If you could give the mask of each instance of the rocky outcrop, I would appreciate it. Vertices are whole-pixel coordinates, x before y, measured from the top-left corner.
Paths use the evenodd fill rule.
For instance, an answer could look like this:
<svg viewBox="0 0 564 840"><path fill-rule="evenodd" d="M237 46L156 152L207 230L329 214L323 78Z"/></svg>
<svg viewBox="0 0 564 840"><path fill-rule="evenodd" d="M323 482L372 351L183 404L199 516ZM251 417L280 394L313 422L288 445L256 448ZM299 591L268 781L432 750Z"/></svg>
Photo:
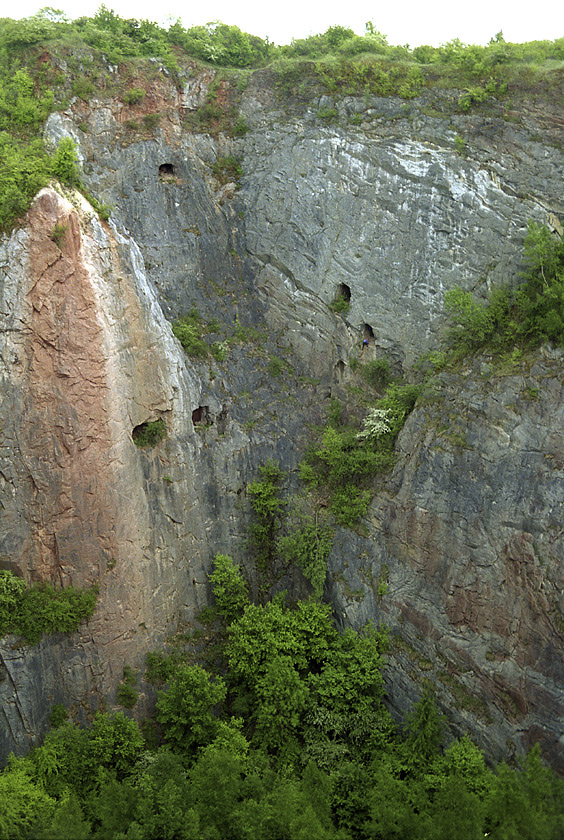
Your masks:
<svg viewBox="0 0 564 840"><path fill-rule="evenodd" d="M206 583L201 567L209 552L201 529L193 467L201 444L191 423L191 409L198 405L198 382L185 366L184 356L143 273L142 260L135 244L102 225L82 196L71 195L72 203L51 188L40 192L24 225L3 250L2 331L2 565L32 581L81 586L99 584L100 592L97 612L73 643L43 641L39 651L9 648L2 658L5 670L3 714L18 746L26 733L18 733L17 717L25 721L48 717L47 697L57 695L74 704L113 691L126 663L137 663L176 626L179 613L193 612L198 602L197 584ZM136 446L131 435L137 426L160 418L167 424L168 438L159 446L147 453ZM20 688L28 656L32 665ZM87 675L75 680L79 662Z"/></svg>
<svg viewBox="0 0 564 840"><path fill-rule="evenodd" d="M562 352L516 361L506 372L480 361L459 374L443 374L406 423L399 440L400 457L393 474L378 493L370 511L371 536L350 546L344 536L336 545L332 560L333 595L343 622L359 625L375 615L391 629L392 650L387 675L392 702L404 712L416 687L432 681L460 732L471 730L488 754L500 760L510 751L540 741L557 768L564 769L564 752L561 742L564 711L564 599L563 538L561 512L564 499Z"/></svg>
<svg viewBox="0 0 564 840"><path fill-rule="evenodd" d="M283 111L266 74L254 74L240 104L250 130L238 139L191 129L185 115L203 103L214 72L191 70L180 94L163 70L146 82L145 117L159 111L158 126L116 99L76 102L47 122L46 138L75 137L87 187L113 207L111 225L102 224L81 199L42 191L22 227L2 244L2 373L1 562L31 580L100 585L99 607L89 624L71 639L47 639L31 650L7 646L2 655L5 678L0 684L7 733L3 749L20 748L45 726L49 702L94 706L102 695L112 701L124 664L136 664L207 602L206 572L218 550L245 557L246 487L269 456L279 461L292 487L311 423L321 421L328 395L346 399L360 387L349 365L368 329L373 333L372 353L388 355L396 373L408 373L420 354L436 347L443 320L444 292L457 285L480 292L494 282L518 280L527 220L551 220L564 210L559 192L564 166L560 150L537 140L540 129L552 138L550 114L525 105L520 124L494 105L486 115L452 114L446 92L426 92L420 100L325 98ZM358 626L373 617L388 624L393 645L387 672L390 706L401 714L431 680L456 732L469 730L494 759L539 740L557 767L564 770L558 721L563 715L560 509L562 504L561 356L544 353L501 371L485 361L458 373L443 373L409 419L398 441L399 459L393 474L379 484L363 530L337 532L326 588L340 623ZM194 362L184 355L167 322L194 307L219 331L208 340L231 337L226 360ZM131 437L137 425L164 419L169 436L152 450L138 450ZM244 170L238 184L221 182L217 162L237 154ZM331 311L330 304L345 289L351 298L346 318ZM304 585L298 576L285 583L296 592ZM331 125L319 113L337 115Z"/></svg>

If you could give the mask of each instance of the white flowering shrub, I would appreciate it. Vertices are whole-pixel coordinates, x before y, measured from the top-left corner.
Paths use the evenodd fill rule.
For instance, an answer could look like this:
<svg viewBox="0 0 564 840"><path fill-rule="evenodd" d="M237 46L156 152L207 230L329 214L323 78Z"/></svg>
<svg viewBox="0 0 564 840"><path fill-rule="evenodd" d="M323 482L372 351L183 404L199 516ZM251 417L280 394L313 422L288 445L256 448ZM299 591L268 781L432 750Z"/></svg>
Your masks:
<svg viewBox="0 0 564 840"><path fill-rule="evenodd" d="M374 440L390 433L391 429L390 425L391 413L391 409L386 409L372 408L369 412L363 422L364 429L356 434L358 439L363 439Z"/></svg>

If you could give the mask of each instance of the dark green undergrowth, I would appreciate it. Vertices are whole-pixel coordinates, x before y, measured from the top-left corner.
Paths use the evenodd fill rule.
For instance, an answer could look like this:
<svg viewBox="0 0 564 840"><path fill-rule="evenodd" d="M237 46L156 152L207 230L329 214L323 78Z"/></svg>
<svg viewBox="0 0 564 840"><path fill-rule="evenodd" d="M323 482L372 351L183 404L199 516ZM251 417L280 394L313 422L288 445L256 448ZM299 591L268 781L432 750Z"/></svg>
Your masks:
<svg viewBox="0 0 564 840"><path fill-rule="evenodd" d="M222 554L211 577L216 613L215 629L209 629L214 653L193 664L189 648L149 656L157 696L155 715L142 726L122 713L98 712L89 726L75 726L61 707L53 708L53 729L29 755L10 759L0 778L0 836L5 838L153 840L158 837L173 840L401 840L451 840L456 837L473 840L487 836L509 840L560 840L564 827L564 783L542 762L538 745L517 766L488 767L483 754L465 733L449 742L445 737L445 720L435 707L429 688L400 724L393 721L384 704L383 667L388 648L386 632L369 624L360 631L336 631L329 605L307 600L289 606L281 596L265 604L252 603L238 567Z"/></svg>
<svg viewBox="0 0 564 840"><path fill-rule="evenodd" d="M57 633L72 633L93 614L96 604L97 586L83 591L68 587L58 590L47 584L29 586L20 578L7 571L0 571L0 635L13 634L21 637L29 644L36 644L42 636Z"/></svg>
<svg viewBox="0 0 564 840"><path fill-rule="evenodd" d="M445 304L451 320L451 325L446 335L447 359L453 361L475 351L486 349L499 356L517 350L534 349L547 342L564 347L564 243L562 238L542 226L530 221L524 247L526 267L520 284L516 286L504 286L493 288L485 301L476 301L472 295L458 288L445 293Z"/></svg>
<svg viewBox="0 0 564 840"><path fill-rule="evenodd" d="M376 400L365 416L361 426L335 401L329 419L329 424L320 434L317 441L309 447L300 468L300 477L315 494L327 495L330 509L339 525L351 528L365 515L372 495L371 487L374 477L390 469L395 462L394 449L395 441L420 392L420 385L389 384L383 396ZM381 375L382 365L378 364L377 370Z"/></svg>

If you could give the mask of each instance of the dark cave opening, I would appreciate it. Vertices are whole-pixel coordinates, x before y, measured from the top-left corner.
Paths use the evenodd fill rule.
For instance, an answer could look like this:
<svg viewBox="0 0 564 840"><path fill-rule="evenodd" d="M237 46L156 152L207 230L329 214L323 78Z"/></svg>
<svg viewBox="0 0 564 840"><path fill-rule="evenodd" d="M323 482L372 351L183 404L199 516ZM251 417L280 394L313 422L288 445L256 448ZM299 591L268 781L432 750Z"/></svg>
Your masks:
<svg viewBox="0 0 564 840"><path fill-rule="evenodd" d="M169 180L175 177L176 174L174 165L171 163L164 163L159 166L159 179Z"/></svg>

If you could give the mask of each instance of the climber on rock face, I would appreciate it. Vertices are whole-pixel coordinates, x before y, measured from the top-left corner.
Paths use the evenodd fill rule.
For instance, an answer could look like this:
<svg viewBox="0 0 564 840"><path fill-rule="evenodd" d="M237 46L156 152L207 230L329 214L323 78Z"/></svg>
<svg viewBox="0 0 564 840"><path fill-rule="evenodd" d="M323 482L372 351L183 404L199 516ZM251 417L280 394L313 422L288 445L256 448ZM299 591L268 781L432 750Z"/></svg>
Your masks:
<svg viewBox="0 0 564 840"><path fill-rule="evenodd" d="M362 350L366 349L368 346L369 342L367 338L364 338L362 344Z"/></svg>

